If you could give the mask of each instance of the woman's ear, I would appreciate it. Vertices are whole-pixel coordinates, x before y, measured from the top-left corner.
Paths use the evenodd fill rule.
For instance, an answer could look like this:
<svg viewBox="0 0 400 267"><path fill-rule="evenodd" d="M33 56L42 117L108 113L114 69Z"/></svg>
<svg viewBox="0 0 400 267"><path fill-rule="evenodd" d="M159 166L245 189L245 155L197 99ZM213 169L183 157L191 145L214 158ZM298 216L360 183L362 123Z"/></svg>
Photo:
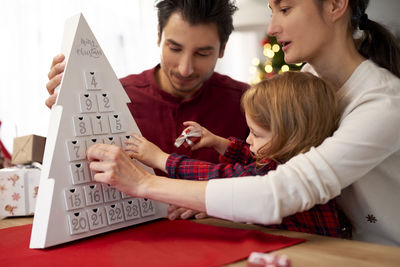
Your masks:
<svg viewBox="0 0 400 267"><path fill-rule="evenodd" d="M330 0L329 3L329 12L332 22L334 22L343 17L343 16L346 12L348 8L348 4L349 0Z"/></svg>

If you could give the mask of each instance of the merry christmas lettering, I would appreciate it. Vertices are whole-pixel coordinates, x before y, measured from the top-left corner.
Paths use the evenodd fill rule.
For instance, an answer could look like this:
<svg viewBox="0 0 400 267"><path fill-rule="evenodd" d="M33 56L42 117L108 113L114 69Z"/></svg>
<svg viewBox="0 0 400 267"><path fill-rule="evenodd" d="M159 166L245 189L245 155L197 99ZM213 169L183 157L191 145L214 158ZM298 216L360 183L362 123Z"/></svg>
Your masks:
<svg viewBox="0 0 400 267"><path fill-rule="evenodd" d="M81 38L80 45L82 46L76 50L77 55L82 56L87 56L95 58L98 58L102 56L104 54L103 53L96 42L96 41L86 38Z"/></svg>

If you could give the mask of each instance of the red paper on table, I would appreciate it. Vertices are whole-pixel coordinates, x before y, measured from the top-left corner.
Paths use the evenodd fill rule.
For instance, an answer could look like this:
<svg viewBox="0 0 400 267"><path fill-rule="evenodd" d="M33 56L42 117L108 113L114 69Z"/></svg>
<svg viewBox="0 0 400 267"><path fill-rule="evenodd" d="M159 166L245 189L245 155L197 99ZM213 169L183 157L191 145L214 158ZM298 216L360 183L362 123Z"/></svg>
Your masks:
<svg viewBox="0 0 400 267"><path fill-rule="evenodd" d="M17 226L0 230L0 266L27 266L31 267L38 266L42 267L53 266L61 267L66 266L97 266L219 266L247 258L252 251L268 252L290 246L304 241L304 240L266 234L260 231L229 228L202 224L184 220L172 221L162 220L131 227L42 250L34 249L29 249L29 242L32 225Z"/></svg>

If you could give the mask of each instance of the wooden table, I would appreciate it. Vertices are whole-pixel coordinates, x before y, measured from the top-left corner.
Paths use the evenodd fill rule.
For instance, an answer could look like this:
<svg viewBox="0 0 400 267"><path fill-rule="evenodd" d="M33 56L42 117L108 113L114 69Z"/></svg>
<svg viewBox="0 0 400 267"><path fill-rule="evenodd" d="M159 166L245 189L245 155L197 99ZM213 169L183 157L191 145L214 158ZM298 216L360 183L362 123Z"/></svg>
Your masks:
<svg viewBox="0 0 400 267"><path fill-rule="evenodd" d="M289 231L270 229L256 225L234 223L217 219L208 218L210 219L194 220L197 222L220 226L245 229L259 230L266 233L306 239L307 241L297 245L282 249L277 251L278 254L284 254L288 256L292 263L292 267L302 266L306 267L321 266L353 266L357 267L370 266L400 266L400 247L385 246L381 245L356 241L340 239ZM7 218L0 221L0 229L10 227L32 223L32 217L19 217L17 218ZM228 265L233 267L242 266L246 266L246 260Z"/></svg>

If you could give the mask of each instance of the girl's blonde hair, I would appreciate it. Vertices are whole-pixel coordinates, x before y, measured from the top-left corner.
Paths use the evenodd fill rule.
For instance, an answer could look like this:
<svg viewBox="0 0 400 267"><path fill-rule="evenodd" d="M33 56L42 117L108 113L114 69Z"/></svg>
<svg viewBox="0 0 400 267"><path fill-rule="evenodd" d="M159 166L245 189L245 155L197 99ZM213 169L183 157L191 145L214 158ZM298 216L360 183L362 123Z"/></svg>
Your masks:
<svg viewBox="0 0 400 267"><path fill-rule="evenodd" d="M309 73L303 72L286 72L284 73L264 80L253 86L248 90L244 94L241 101L242 107L248 116L259 126L272 132L272 137L270 141L258 150L256 156L257 162L262 165L261 161L268 158L281 163L285 162L297 154L306 152L312 147L320 144L336 130L339 118L338 104L334 89L321 79Z"/></svg>

